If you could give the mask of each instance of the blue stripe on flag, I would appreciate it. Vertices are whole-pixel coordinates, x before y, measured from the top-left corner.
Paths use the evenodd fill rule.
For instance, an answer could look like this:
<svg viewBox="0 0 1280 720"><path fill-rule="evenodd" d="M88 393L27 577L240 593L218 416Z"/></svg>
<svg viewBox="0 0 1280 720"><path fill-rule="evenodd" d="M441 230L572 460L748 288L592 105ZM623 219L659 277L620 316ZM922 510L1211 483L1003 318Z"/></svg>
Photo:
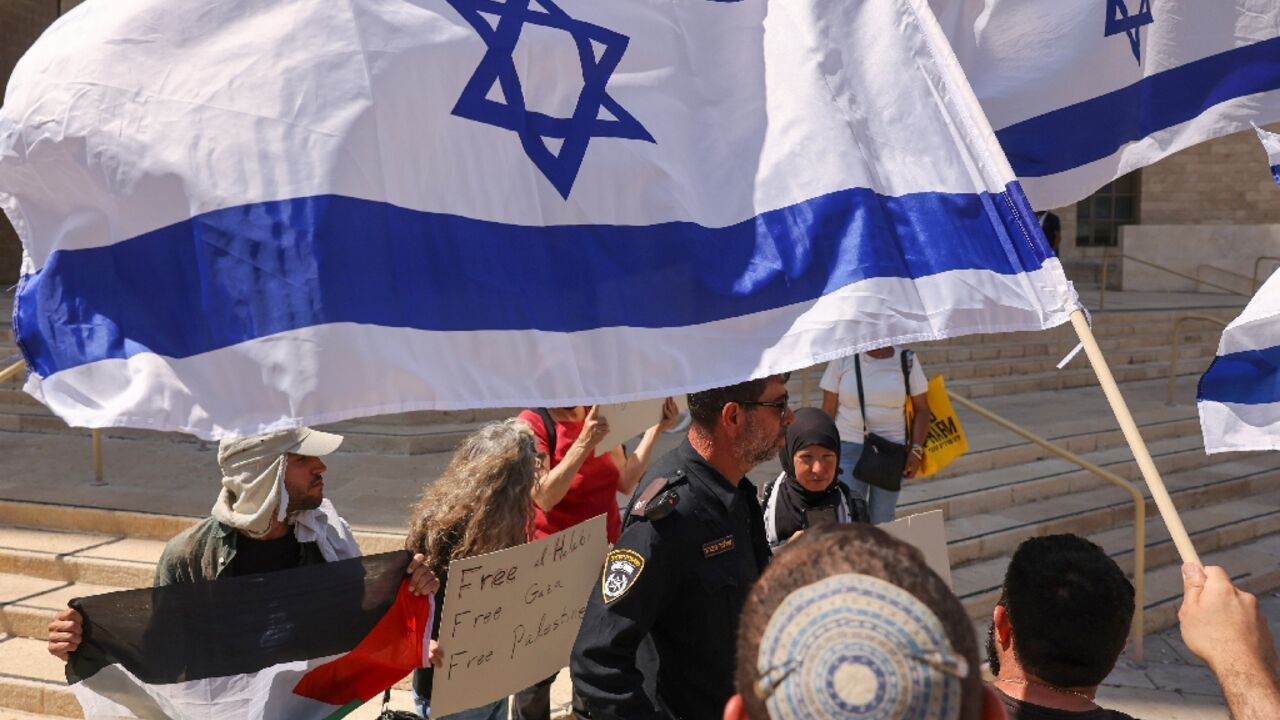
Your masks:
<svg viewBox="0 0 1280 720"><path fill-rule="evenodd" d="M1257 350L1243 351L1217 357L1201 378L1197 389L1197 400L1254 405L1280 403L1280 346Z"/></svg>
<svg viewBox="0 0 1280 720"><path fill-rule="evenodd" d="M1280 185L1280 165L1272 165L1270 167L1273 178L1278 185Z"/></svg>
<svg viewBox="0 0 1280 720"><path fill-rule="evenodd" d="M678 221L647 226L520 226L404 209L385 203L338 196L308 197L222 209L106 247L55 252L42 269L22 279L15 316L20 343L31 367L42 377L90 362L147 352L182 358L293 329L342 322L443 331L533 329L566 332L618 326L657 328L705 323L805 302L870 277L919 278L957 269L985 269L1007 275L1038 269L1050 253L1019 185L1011 183L1002 194L923 193L887 198L865 189L851 189L812 199L719 229Z"/></svg>
<svg viewBox="0 0 1280 720"><path fill-rule="evenodd" d="M1124 145L1196 117L1214 105L1235 98L1280 88L1280 37L1237 48L1157 73L1118 90L1028 119L1000 130L996 133L1016 174L1021 178L1045 176L1068 170L1111 155Z"/></svg>

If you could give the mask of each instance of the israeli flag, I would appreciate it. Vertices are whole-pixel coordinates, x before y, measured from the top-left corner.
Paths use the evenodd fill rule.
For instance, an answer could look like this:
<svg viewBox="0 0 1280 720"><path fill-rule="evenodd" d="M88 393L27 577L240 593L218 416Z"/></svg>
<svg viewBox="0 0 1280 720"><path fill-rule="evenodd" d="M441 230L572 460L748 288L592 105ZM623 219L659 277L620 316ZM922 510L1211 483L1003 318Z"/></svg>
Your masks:
<svg viewBox="0 0 1280 720"><path fill-rule="evenodd" d="M1057 326L1079 305L925 0L634 1L566 0L138 0L127 3L90 0L56 22L16 67L0 116L0 201L24 241L26 260L15 308L16 336L32 371L26 389L74 426L142 426L216 437L393 412L482 407L561 406L639 399L712 387L803 367L874 346Z"/></svg>
<svg viewBox="0 0 1280 720"><path fill-rule="evenodd" d="M1280 182L1280 134L1270 132L1259 128L1255 124L1255 129L1264 148L1268 157L1268 162L1273 177L1278 185Z"/></svg>
<svg viewBox="0 0 1280 720"><path fill-rule="evenodd" d="M1206 452L1280 450L1280 272L1275 272L1260 289L1241 314L1224 329L1216 357L1199 382L1197 398Z"/></svg>
<svg viewBox="0 0 1280 720"><path fill-rule="evenodd" d="M1037 209L1061 207L1084 198L1108 182L1194 144L1247 129L1251 121L1261 124L1280 120L1280 2L1272 0L930 0L1028 197Z"/></svg>

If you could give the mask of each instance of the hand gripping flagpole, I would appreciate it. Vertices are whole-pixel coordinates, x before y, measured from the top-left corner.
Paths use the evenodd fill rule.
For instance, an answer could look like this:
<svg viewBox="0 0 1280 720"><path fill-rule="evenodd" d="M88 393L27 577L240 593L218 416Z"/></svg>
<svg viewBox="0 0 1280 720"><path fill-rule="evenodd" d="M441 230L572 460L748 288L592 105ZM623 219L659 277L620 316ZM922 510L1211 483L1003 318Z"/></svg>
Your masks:
<svg viewBox="0 0 1280 720"><path fill-rule="evenodd" d="M1070 315L1073 325L1126 440L1134 456L1162 518L1183 562L1202 564L1167 490L1114 379L1083 312L1077 309Z"/></svg>

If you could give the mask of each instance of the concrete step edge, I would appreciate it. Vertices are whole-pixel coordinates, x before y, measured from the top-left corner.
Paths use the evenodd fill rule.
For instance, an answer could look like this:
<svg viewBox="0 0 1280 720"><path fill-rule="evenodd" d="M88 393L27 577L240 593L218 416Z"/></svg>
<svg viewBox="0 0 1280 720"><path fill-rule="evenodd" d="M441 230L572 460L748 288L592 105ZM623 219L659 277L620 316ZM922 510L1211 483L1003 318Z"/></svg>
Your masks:
<svg viewBox="0 0 1280 720"><path fill-rule="evenodd" d="M83 714L72 690L66 685L43 680L11 675L0 675L0 707L47 717L83 718Z"/></svg>
<svg viewBox="0 0 1280 720"><path fill-rule="evenodd" d="M1071 493L1111 486L1106 481L1093 475L1091 471L1072 465L1067 469L1021 479L989 484L977 489L963 490L940 496L929 496L899 505L899 510L908 514L944 509L948 517L966 517L969 513L948 511L958 505L980 505L986 512L1034 501L1045 500ZM1161 451L1158 443L1152 443L1152 456L1161 472L1180 472L1213 464L1213 459L1203 453L1203 447L1187 447ZM1142 480L1138 469L1131 458L1099 463L1097 458L1088 456L1113 451L1114 447L1081 456L1086 459L1132 483L1141 484ZM1180 467L1171 471L1168 466L1176 462ZM947 478L952 481L970 475ZM997 502L1004 495L1006 502Z"/></svg>
<svg viewBox="0 0 1280 720"><path fill-rule="evenodd" d="M1132 502L1127 499L1119 499L1111 503L1097 507L1047 516L1013 526L947 542L952 565L957 566L1011 552L1021 540L1034 535L1068 532L1085 535L1104 529L1131 524ZM1256 490L1253 485L1274 480L1280 473L1277 469L1266 469L1243 475L1221 479L1171 491L1176 504L1184 512L1217 498L1232 495L1253 494ZM1146 502L1146 512L1150 517L1159 513L1149 497Z"/></svg>
<svg viewBox="0 0 1280 720"><path fill-rule="evenodd" d="M1239 521L1189 532L1192 542L1199 553L1206 554L1245 544L1264 536L1274 534L1280 530L1280 511L1274 511L1267 514L1243 519ZM957 582L956 593L972 619L987 617L999 598L1000 585L984 584L975 588L964 588ZM1154 571L1172 564L1182 564L1172 539L1165 537L1145 542L1145 571L1148 576ZM1131 544L1124 549L1107 553L1131 579L1134 571L1133 548ZM959 580L963 573L964 566L953 568L953 580ZM1157 517L1148 519L1148 526L1162 521ZM1239 541L1232 538L1245 537ZM1133 528L1131 523L1124 527ZM1249 532L1264 530L1267 532Z"/></svg>

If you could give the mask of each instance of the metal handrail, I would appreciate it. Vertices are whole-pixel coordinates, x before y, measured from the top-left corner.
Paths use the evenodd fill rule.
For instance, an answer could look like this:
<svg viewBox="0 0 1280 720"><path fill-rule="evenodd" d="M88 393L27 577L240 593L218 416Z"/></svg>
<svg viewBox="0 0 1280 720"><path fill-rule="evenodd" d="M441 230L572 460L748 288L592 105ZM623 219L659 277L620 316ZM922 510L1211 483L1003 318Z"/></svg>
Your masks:
<svg viewBox="0 0 1280 720"><path fill-rule="evenodd" d="M1176 368L1182 336L1178 333L1184 323L1190 321L1205 321L1225 328L1228 323L1223 320L1205 315L1191 314L1179 317L1173 324L1170 337L1171 352L1166 404L1173 405L1174 386L1176 377Z"/></svg>
<svg viewBox="0 0 1280 720"><path fill-rule="evenodd" d="M1265 260L1276 262L1280 262L1280 257L1272 256L1260 256L1255 261L1250 285L1252 292L1256 293L1259 286L1258 279L1258 273L1260 264Z"/></svg>
<svg viewBox="0 0 1280 720"><path fill-rule="evenodd" d="M20 360L16 362L0 371L0 383L6 382L21 373L26 367L25 361Z"/></svg>
<svg viewBox="0 0 1280 720"><path fill-rule="evenodd" d="M1115 258L1129 260L1195 282L1197 290L1201 284L1233 294L1248 297L1249 294L1210 282L1202 280L1197 277L1173 270L1158 264L1122 253L1117 254L1103 254L1100 296L1098 310L1105 309L1105 299L1107 287L1108 267L1108 260Z"/></svg>
<svg viewBox="0 0 1280 720"><path fill-rule="evenodd" d="M1130 652L1133 659L1141 662L1143 658L1145 571L1145 544L1146 498L1135 485L1116 475L990 411L968 399L947 391L952 401L956 403L1062 459L1077 465L1103 480L1128 492L1133 500L1134 510L1134 576L1135 609L1130 632Z"/></svg>
<svg viewBox="0 0 1280 720"><path fill-rule="evenodd" d="M104 478L104 469L102 443L102 431L94 428L91 432L91 436L94 470L94 479L91 485L100 486L108 484ZM4 383L15 377L27 367L25 361L19 360L0 371L0 383Z"/></svg>
<svg viewBox="0 0 1280 720"><path fill-rule="evenodd" d="M1205 263L1197 264L1196 271L1196 275L1197 281L1195 291L1199 293L1199 285L1204 281L1200 280L1201 270L1208 269L1224 274L1233 276L1240 279L1252 282L1252 279L1246 275Z"/></svg>

